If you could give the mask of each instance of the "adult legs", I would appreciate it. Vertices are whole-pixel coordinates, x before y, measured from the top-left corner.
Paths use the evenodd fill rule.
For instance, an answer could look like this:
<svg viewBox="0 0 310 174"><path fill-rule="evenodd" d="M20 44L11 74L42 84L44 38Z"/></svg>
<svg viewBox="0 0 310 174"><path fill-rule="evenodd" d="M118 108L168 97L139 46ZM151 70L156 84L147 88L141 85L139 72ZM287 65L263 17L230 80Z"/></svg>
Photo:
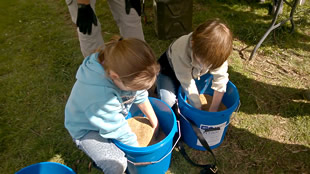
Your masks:
<svg viewBox="0 0 310 174"><path fill-rule="evenodd" d="M127 160L125 156L125 153L119 149L116 145L109 140L104 138L100 136L98 132L94 131L92 131L87 134L81 139L79 140L75 140L75 142L79 148L87 154L105 174L123 174L125 171L127 167Z"/></svg>
<svg viewBox="0 0 310 174"><path fill-rule="evenodd" d="M119 27L120 35L125 38L132 37L137 38L144 41L144 36L142 27L141 18L133 8L131 9L129 14L126 14L125 5L125 0L108 0L109 7L116 22L118 27ZM81 51L84 57L88 56L101 46L105 47L104 46L104 41L101 32L101 25L98 19L98 26L93 25L91 35L81 33L77 27L77 30L80 43ZM72 21L76 24L77 14L78 8L76 0L65 0L68 6ZM91 6L95 12L95 6L96 0L90 0Z"/></svg>
<svg viewBox="0 0 310 174"><path fill-rule="evenodd" d="M77 29L80 45L81 51L84 57L88 56L101 46L104 44L104 43L101 32L101 25L98 19L97 24L97 26L96 27L93 23L92 28L92 30L91 35L81 33L77 27ZM66 2L68 6L72 21L76 24L77 14L78 9L77 2L76 0L66 0ZM96 0L90 0L91 7L92 7L94 11L95 13L95 6Z"/></svg>
<svg viewBox="0 0 310 174"><path fill-rule="evenodd" d="M132 37L139 39L144 41L144 36L142 27L141 18L138 14L135 9L131 8L130 13L126 15L125 4L125 0L108 0L108 3L113 16L115 21L116 21L118 28L119 26L120 35L125 38Z"/></svg>

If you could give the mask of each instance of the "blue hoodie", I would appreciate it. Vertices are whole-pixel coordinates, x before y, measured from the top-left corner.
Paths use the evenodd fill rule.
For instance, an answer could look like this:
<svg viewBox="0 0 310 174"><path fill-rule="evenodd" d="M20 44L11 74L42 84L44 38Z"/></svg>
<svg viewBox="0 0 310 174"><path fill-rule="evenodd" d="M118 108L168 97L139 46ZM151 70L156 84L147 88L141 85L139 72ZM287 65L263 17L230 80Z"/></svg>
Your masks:
<svg viewBox="0 0 310 174"><path fill-rule="evenodd" d="M105 70L100 64L98 60L98 52L87 57L80 66L77 72L76 77L77 80L74 85L65 108L65 127L69 132L73 139L80 139L90 131L98 131L101 136L105 138L118 140L123 143L132 146L138 146L137 137L131 130L125 118L132 104L132 103L139 104L144 102L148 96L147 90L135 91L124 91L118 88L106 74Z"/></svg>

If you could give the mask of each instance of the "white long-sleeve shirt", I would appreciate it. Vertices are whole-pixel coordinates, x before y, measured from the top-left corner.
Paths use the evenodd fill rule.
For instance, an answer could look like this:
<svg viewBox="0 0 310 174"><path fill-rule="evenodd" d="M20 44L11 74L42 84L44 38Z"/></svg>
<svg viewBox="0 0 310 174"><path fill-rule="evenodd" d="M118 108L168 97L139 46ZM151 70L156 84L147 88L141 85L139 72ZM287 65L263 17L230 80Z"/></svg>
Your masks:
<svg viewBox="0 0 310 174"><path fill-rule="evenodd" d="M192 33L187 34L189 35L184 35L179 38L171 44L168 50L168 58L175 73L177 78L189 99L192 105L197 108L201 108L201 103L199 97L199 93L194 79L198 78L203 75L209 72L213 75L212 85L211 88L219 92L226 92L226 86L229 80L227 70L228 72L228 62L226 61L219 67L213 70L209 70L211 66L207 67L204 67L198 62L193 58L193 54L192 50L191 39Z"/></svg>

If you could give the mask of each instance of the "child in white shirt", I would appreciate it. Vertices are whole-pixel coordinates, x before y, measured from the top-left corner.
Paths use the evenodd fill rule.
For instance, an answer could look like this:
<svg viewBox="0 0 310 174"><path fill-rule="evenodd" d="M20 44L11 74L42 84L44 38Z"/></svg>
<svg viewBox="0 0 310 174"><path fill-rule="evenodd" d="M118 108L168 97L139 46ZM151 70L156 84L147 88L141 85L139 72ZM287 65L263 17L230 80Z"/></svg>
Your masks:
<svg viewBox="0 0 310 174"><path fill-rule="evenodd" d="M171 44L168 49L158 60L161 66L161 70L157 80L157 92L161 100L162 100L172 107L175 103L179 85L181 85L187 96L191 105L198 109L201 109L201 102L199 98L199 93L195 83L195 79L209 72L213 75L212 88L214 90L213 99L209 111L212 112L216 112L222 99L223 95L226 91L226 86L229 80L227 71L228 69L228 65L227 60L232 51L232 43L233 39L232 34L228 27L224 23L217 19L213 20L209 20L197 27L194 32L188 34L180 37Z"/></svg>

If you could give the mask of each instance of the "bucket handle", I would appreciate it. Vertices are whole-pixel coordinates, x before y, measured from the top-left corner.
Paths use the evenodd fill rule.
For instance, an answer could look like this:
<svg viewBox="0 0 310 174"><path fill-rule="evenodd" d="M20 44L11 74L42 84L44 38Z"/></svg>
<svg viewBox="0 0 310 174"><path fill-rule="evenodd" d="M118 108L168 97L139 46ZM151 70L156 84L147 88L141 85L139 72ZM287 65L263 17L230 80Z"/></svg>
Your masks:
<svg viewBox="0 0 310 174"><path fill-rule="evenodd" d="M127 161L136 166L141 166L153 164L157 163L161 161L165 158L170 154L171 154L171 153L180 139L181 137L180 123L181 122L177 121L178 126L179 136L175 143L169 152L159 160L158 161L144 162L136 162L138 163L128 160L127 158Z"/></svg>
<svg viewBox="0 0 310 174"><path fill-rule="evenodd" d="M236 116L239 111L241 105L241 101L239 99L239 103L237 107L234 111L233 115L228 123L228 124L225 125L225 129L227 127Z"/></svg>

